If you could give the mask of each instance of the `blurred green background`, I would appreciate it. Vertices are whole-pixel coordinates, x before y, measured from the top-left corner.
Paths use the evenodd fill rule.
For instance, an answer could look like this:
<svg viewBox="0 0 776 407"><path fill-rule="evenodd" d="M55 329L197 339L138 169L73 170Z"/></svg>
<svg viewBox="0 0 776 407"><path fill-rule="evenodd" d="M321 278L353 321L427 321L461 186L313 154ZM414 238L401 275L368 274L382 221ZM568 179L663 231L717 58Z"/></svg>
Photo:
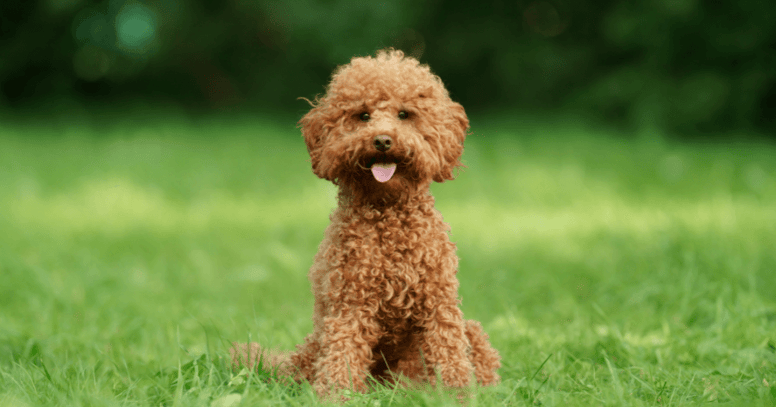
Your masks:
<svg viewBox="0 0 776 407"><path fill-rule="evenodd" d="M273 114L304 111L306 105L295 98L321 93L333 68L355 55L371 54L377 49L393 45L422 60L444 79L454 97L471 112L504 109L524 113L573 111L630 129L665 129L683 136L731 135L739 130L776 131L776 2L757 0L702 2L695 0L613 1L399 1L382 2L319 0L273 1L230 0L96 1L74 0L4 0L0 5L0 110L7 115L21 112L78 117L90 114L95 107L163 106L196 114L223 109Z"/></svg>

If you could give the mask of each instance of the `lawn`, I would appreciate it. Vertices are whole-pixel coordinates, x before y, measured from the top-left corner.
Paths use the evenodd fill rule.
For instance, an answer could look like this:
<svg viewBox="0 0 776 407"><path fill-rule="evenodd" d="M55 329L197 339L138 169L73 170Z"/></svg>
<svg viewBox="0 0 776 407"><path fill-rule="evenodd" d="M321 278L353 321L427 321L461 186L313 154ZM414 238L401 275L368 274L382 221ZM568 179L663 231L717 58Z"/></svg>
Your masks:
<svg viewBox="0 0 776 407"><path fill-rule="evenodd" d="M318 403L309 385L286 386L267 374L233 373L226 359L230 342L251 340L290 350L311 330L312 294L305 278L334 203L334 187L311 174L304 145L292 122L226 117L190 121L177 117L161 120L126 120L100 124L50 124L44 120L0 127L0 405L168 406L311 405ZM480 319L503 358L501 385L477 391L470 406L510 405L583 406L732 404L770 406L776 404L776 145L753 141L675 142L656 135L632 135L570 123L541 123L474 116L459 178L433 187L439 209L450 224L459 255L462 307L467 318ZM371 394L353 396L352 405L458 405L444 392L379 389Z"/></svg>

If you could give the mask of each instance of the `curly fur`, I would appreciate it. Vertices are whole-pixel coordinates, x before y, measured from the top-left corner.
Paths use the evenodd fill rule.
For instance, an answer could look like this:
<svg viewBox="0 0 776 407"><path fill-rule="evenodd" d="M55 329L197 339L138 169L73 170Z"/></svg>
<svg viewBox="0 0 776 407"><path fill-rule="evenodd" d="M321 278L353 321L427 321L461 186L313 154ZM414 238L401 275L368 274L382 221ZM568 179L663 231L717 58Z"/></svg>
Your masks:
<svg viewBox="0 0 776 407"><path fill-rule="evenodd" d="M438 374L444 385L458 388L470 385L472 373L481 385L497 384L500 359L478 322L464 319L459 307L456 246L448 239L449 227L436 209L428 188L432 181L441 182L455 178L453 172L459 166L469 122L462 106L451 100L441 80L428 67L396 50L382 50L374 57L358 57L336 70L324 96L312 102L313 108L299 121L315 175L339 186L338 202L309 274L314 296L313 331L289 358L271 362L299 380L307 379L321 396L346 387L364 392L369 375L381 381L393 382L399 373L413 380L435 382ZM395 174L386 182L379 182L369 169L374 163L396 163ZM256 357L242 347L233 352L234 361L249 364ZM391 146L385 151L377 148L377 137L390 138Z"/></svg>

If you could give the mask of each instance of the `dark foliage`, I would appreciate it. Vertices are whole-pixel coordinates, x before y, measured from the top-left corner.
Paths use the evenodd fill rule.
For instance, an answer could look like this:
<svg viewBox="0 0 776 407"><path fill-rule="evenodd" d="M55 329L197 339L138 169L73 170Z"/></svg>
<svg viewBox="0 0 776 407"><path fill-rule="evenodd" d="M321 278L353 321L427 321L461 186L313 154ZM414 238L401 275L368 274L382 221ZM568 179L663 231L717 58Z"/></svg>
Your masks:
<svg viewBox="0 0 776 407"><path fill-rule="evenodd" d="M321 93L332 69L355 55L369 54L382 47L394 46L428 63L445 81L452 94L470 110L512 107L522 112L573 110L633 128L658 128L689 134L719 133L734 130L776 130L776 2L761 0L702 2L695 0L658 0L650 2L602 1L495 1L488 4L468 1L388 2L328 1L256 1L4 0L0 4L0 109L36 108L49 99L85 104L140 99L197 108L271 108L303 112L307 108L295 98Z"/></svg>

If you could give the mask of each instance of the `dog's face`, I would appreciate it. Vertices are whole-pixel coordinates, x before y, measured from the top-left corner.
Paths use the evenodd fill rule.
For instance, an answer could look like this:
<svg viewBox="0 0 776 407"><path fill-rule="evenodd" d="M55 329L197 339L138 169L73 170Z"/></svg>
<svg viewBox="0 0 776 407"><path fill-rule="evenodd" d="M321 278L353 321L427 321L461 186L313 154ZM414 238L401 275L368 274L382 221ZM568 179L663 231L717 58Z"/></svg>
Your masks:
<svg viewBox="0 0 776 407"><path fill-rule="evenodd" d="M302 131L311 159L314 173L343 187L356 194L370 196L372 200L392 201L434 181L441 182L453 178L453 171L460 163L464 140L468 129L468 120L461 105L451 100L440 79L412 58L404 58L400 51L381 51L376 57L356 58L336 71L324 97L318 100L313 109L300 120Z"/></svg>

